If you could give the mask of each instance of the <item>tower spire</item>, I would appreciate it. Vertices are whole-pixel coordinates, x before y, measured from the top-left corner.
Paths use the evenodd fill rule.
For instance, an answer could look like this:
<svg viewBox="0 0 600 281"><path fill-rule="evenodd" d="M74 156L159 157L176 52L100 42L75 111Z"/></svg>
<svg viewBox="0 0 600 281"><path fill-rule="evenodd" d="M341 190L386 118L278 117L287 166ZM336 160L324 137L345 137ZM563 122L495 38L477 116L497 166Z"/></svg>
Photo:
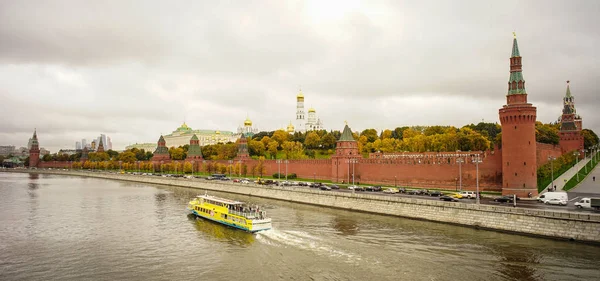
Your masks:
<svg viewBox="0 0 600 281"><path fill-rule="evenodd" d="M567 85L566 96L567 98L572 97L570 89L570 82L571 81L567 80Z"/></svg>
<svg viewBox="0 0 600 281"><path fill-rule="evenodd" d="M508 95L526 95L525 85L525 81L523 77L522 70L522 58L520 54L516 37L515 33L513 32L514 37L513 42L512 52L510 60L510 75L508 83ZM526 102L526 98L524 99L520 98L518 102Z"/></svg>

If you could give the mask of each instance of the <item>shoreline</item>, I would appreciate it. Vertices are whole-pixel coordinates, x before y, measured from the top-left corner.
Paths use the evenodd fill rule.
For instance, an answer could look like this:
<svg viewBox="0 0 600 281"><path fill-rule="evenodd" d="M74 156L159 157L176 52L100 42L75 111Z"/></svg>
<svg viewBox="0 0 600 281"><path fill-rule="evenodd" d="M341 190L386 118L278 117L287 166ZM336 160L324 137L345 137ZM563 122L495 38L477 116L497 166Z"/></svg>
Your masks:
<svg viewBox="0 0 600 281"><path fill-rule="evenodd" d="M15 173L28 173L62 175L100 178L112 180L168 185L238 194L339 209L444 223L494 231L562 240L568 240L587 243L600 244L600 214L542 210L513 207L486 205L480 205L452 202L437 201L414 198L394 197L354 193L334 193L326 191L299 188L295 187L263 186L251 184L241 184L190 179L93 172L19 169L15 170L0 170L0 172Z"/></svg>

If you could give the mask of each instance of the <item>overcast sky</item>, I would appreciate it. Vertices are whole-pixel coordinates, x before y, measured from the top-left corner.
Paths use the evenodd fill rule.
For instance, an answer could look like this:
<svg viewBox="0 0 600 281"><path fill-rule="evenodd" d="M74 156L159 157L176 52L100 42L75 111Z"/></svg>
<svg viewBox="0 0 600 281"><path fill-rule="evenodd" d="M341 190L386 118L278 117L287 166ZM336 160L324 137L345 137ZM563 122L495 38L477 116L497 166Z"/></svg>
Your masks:
<svg viewBox="0 0 600 281"><path fill-rule="evenodd" d="M161 134L170 133L184 121L194 129L236 130L248 115L260 130L274 130L285 126L295 118L295 98L300 85L305 95L306 108L314 107L327 129L341 130L346 119L353 130L391 128L416 125L462 125L480 122L498 122L498 109L505 104L513 30L517 32L529 101L538 108L538 120L546 123L554 121L561 115L561 104L568 79L585 127L600 132L598 117L600 78L600 1L278 1L5 1L0 2L0 145L25 146L35 127L42 146L54 151L60 148L74 148L75 142L83 138L90 140L102 133L110 135L117 150L131 143L156 142Z"/></svg>

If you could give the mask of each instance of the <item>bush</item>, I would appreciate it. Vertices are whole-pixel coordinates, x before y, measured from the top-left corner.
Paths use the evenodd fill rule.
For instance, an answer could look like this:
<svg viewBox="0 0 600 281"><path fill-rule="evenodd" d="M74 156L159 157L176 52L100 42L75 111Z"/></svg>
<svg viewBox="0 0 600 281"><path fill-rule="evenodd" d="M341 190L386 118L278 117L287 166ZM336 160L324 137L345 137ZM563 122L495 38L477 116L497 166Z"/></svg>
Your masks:
<svg viewBox="0 0 600 281"><path fill-rule="evenodd" d="M275 179L282 178L280 179L285 179L286 177L286 175L282 173L283 174L275 173L271 176ZM297 177L298 176L294 173L290 174L288 174L287 177L289 179L296 179Z"/></svg>

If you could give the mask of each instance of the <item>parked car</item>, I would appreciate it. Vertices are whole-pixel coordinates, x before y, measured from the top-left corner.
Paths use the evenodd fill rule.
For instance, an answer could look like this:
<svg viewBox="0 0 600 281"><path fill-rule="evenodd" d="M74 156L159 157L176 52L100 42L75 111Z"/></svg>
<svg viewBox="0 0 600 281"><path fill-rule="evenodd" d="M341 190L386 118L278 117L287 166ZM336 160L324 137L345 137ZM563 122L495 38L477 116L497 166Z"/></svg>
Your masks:
<svg viewBox="0 0 600 281"><path fill-rule="evenodd" d="M406 188L402 188L398 189L399 193L407 193L407 192Z"/></svg>
<svg viewBox="0 0 600 281"><path fill-rule="evenodd" d="M476 193L473 191L461 191L459 194L464 198L471 199L475 199L476 197Z"/></svg>
<svg viewBox="0 0 600 281"><path fill-rule="evenodd" d="M374 191L372 186L368 186L364 187L364 190L367 191Z"/></svg>
<svg viewBox="0 0 600 281"><path fill-rule="evenodd" d="M459 193L455 193L449 196L451 196L451 197L459 199L461 199L464 197Z"/></svg>
<svg viewBox="0 0 600 281"><path fill-rule="evenodd" d="M389 193L393 194L394 193L398 193L399 191L398 189L394 188L388 188L382 191L385 193Z"/></svg>
<svg viewBox="0 0 600 281"><path fill-rule="evenodd" d="M346 188L350 190L354 190L359 187L355 185L351 185Z"/></svg>
<svg viewBox="0 0 600 281"><path fill-rule="evenodd" d="M328 186L332 189L339 189L341 188L337 185L333 184Z"/></svg>
<svg viewBox="0 0 600 281"><path fill-rule="evenodd" d="M439 197L440 200L445 201L458 202L459 200L453 197L445 195Z"/></svg>
<svg viewBox="0 0 600 281"><path fill-rule="evenodd" d="M383 190L381 186L373 186L373 191L378 192L382 191Z"/></svg>
<svg viewBox="0 0 600 281"><path fill-rule="evenodd" d="M239 183L240 181L240 179L234 179L233 182L235 183Z"/></svg>
<svg viewBox="0 0 600 281"><path fill-rule="evenodd" d="M495 202L499 202L502 203L506 202L510 203L514 201L513 196L505 196L507 195L499 197L498 197L494 199Z"/></svg>
<svg viewBox="0 0 600 281"><path fill-rule="evenodd" d="M240 183L244 184L248 184L251 182L247 180L243 180L241 181L240 182Z"/></svg>
<svg viewBox="0 0 600 281"><path fill-rule="evenodd" d="M326 185L322 185L318 188L320 188L320 190L329 191L332 189L328 186Z"/></svg>
<svg viewBox="0 0 600 281"><path fill-rule="evenodd" d="M537 200L543 203L551 199L557 199L568 200L568 194L565 192L546 192L538 196Z"/></svg>
<svg viewBox="0 0 600 281"><path fill-rule="evenodd" d="M567 200L563 199L556 198L552 198L552 199L547 200L546 199L545 204L551 205L555 205L566 206L568 202Z"/></svg>
<svg viewBox="0 0 600 281"><path fill-rule="evenodd" d="M434 196L436 197L443 196L443 193L439 191L431 191L430 193L429 191L429 196Z"/></svg>

